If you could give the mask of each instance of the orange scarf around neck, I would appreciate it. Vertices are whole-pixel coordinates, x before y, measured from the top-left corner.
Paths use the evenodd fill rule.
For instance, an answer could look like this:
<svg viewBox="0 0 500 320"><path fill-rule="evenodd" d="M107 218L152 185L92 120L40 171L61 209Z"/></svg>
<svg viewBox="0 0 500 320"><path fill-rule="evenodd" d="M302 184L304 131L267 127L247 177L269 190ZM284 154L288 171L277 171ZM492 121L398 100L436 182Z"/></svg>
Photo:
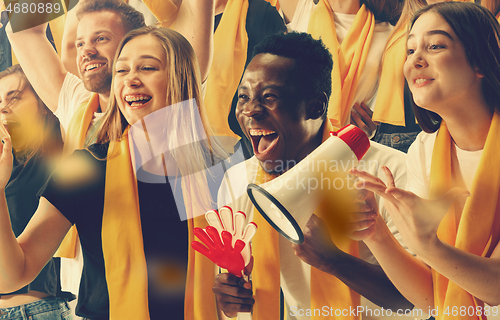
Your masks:
<svg viewBox="0 0 500 320"><path fill-rule="evenodd" d="M328 108L328 117L334 127L339 128L343 126L347 123L359 80L367 58L375 27L375 19L372 13L362 4L349 31L345 38L340 46L337 37L333 11L328 0L320 0L311 16L308 28L308 32L316 39L321 38L332 55L334 64L332 72L332 92Z"/></svg>
<svg viewBox="0 0 500 320"><path fill-rule="evenodd" d="M456 204L452 205L440 224L438 230L438 237L443 241L464 251L483 257L489 257L500 240L500 227L499 223L500 205L498 201L500 186L500 174L498 170L500 143L500 116L495 111L480 161L478 165L470 191L471 195L466 201L462 212ZM445 123L442 121L434 146L431 165L430 184L430 197L435 198L441 196L452 187L453 171L451 158L452 140ZM432 269L432 274L434 286L434 305L439 308L439 319L455 319L451 311L454 306L459 309L479 306L484 307L484 303L473 296L438 272ZM476 315L461 317L461 319L486 319ZM450 311L449 315L442 313L448 306Z"/></svg>
<svg viewBox="0 0 500 320"><path fill-rule="evenodd" d="M254 265L252 273L252 279L255 302L253 313L253 320L280 319L280 280L279 235L255 208L252 220L260 227L252 240L252 253L254 257ZM325 305L338 311L351 308L356 309L360 304L360 295L351 289L336 277L325 273L311 266L311 284L310 288L311 300L311 309L322 309ZM342 205L334 200L335 205L330 201L324 200L316 210L315 214L324 220L329 228L333 240L339 249L354 256L359 257L358 243L339 234L342 232L334 226L340 217L347 209L348 204ZM277 177L269 175L259 166L256 178L256 184L262 184ZM333 127L326 121L323 131L323 141L330 137L329 133ZM337 316L338 319L359 319L359 316ZM323 319L322 315L315 315L310 318L316 320ZM334 314L332 319L336 319Z"/></svg>
<svg viewBox="0 0 500 320"><path fill-rule="evenodd" d="M137 187L137 181L132 165L128 132L128 128L124 133L120 141L114 141L110 143L106 167L106 182L102 234L102 242L110 304L110 320L125 319L149 319L147 269L143 247L143 243ZM214 283L214 264L207 258L193 250L189 245L187 278L186 283L184 319L189 320L217 320L215 300L212 290ZM188 189L181 181L183 195L188 219L189 243L194 240L193 231L194 227L204 228L208 225L203 215L193 218L199 209Z"/></svg>
<svg viewBox="0 0 500 320"><path fill-rule="evenodd" d="M83 149L85 146L85 140L95 112L99 109L99 97L97 93L93 93L89 101L83 102L81 106L77 109L70 122L64 143L63 156L67 156L77 149ZM59 257L73 259L75 258L79 239L76 227L73 225L68 232L63 240L54 256Z"/></svg>

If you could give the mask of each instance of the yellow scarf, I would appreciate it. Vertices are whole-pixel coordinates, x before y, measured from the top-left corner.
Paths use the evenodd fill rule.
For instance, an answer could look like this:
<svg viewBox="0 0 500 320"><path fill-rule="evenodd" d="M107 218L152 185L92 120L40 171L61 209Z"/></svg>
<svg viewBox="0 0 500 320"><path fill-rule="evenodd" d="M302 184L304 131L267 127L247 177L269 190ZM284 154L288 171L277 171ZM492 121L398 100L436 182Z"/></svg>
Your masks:
<svg viewBox="0 0 500 320"><path fill-rule="evenodd" d="M252 274L253 292L256 300L253 311L253 320L272 319L280 319L280 281L279 234L269 224L255 208L252 220L260 227L252 240L252 251L254 258L254 265ZM337 278L311 266L311 309L321 309L325 306L340 310L354 308L360 305L360 296ZM315 214L322 218L328 226L334 242L341 250L359 258L358 243L341 235L342 231L334 226L343 225L338 221L343 218L343 213L347 212L349 204L341 204L337 196L332 199L326 200L316 209ZM256 178L256 183L261 184L276 178L268 174L259 166ZM331 126L326 122L322 141L328 139ZM328 319L359 319L359 317L342 316L338 317L334 315ZM324 319L320 316L312 316L311 320Z"/></svg>
<svg viewBox="0 0 500 320"><path fill-rule="evenodd" d="M75 150L84 148L84 145L88 130L91 124L94 114L99 109L99 97L97 93L93 93L89 101L83 102L81 106L76 111L71 120L66 134L63 152L64 157L70 154ZM75 225L73 225L66 235L59 247L54 256L72 259L76 258L76 252L78 244L78 233Z"/></svg>
<svg viewBox="0 0 500 320"><path fill-rule="evenodd" d="M104 257L110 304L110 320L121 319L149 319L148 301L147 270L143 247L143 243L137 187L137 182L132 166L127 128L123 135L122 140L110 143L106 168L106 183L102 233L103 253ZM214 265L209 259L189 248L188 259L188 272L185 299L185 320L217 320L215 298L212 292L212 288L214 284ZM183 184L184 202L188 216L189 244L193 241L193 227L204 227L208 226L203 215L192 219L196 209L191 196Z"/></svg>
<svg viewBox="0 0 500 320"><path fill-rule="evenodd" d="M499 242L500 228L498 221L500 217L496 217L500 211L500 206L498 202L498 196L500 188L500 175L498 170L500 143L498 139L500 135L500 115L495 112L491 124L480 161L470 190L471 196L466 200L464 208L460 211L454 204L443 219L438 229L438 235L441 240L464 251L483 257L489 257L492 251ZM433 151L431 166L430 187L430 196L434 198L443 194L452 187L453 173L451 158L452 139L443 120L437 135ZM483 302L479 300L434 270L432 270L434 289L434 305L439 308L439 319L456 319L451 315L452 307L468 307L484 306ZM443 311L449 306L450 316L444 315ZM460 319L482 319L478 316L472 316L468 318L463 317Z"/></svg>
<svg viewBox="0 0 500 320"><path fill-rule="evenodd" d="M213 129L216 136L233 137L237 137L229 127L228 118L230 112L232 100L238 86L243 73L247 55L248 37L246 31L246 18L248 7L248 0L228 0L220 22L214 35L214 54L212 63L207 80L205 103L209 122Z"/></svg>
<svg viewBox="0 0 500 320"><path fill-rule="evenodd" d="M403 68L406 58L406 27L391 35L384 55L376 102L372 119L379 122L400 126L405 126L404 101L404 90L405 78L403 72Z"/></svg>
<svg viewBox="0 0 500 320"><path fill-rule="evenodd" d="M157 19L159 23L162 27L172 27L177 17L178 10L183 0L143 0L143 2Z"/></svg>
<svg viewBox="0 0 500 320"><path fill-rule="evenodd" d="M334 64L332 75L332 92L328 109L328 117L333 125L339 128L347 124L358 82L365 64L368 54L375 27L375 19L372 13L366 9L365 4L361 6L349 31L341 45L339 45L337 37L333 10L327 0L320 0L311 16L308 28L308 32L316 39L321 38L332 55Z"/></svg>
<svg viewBox="0 0 500 320"><path fill-rule="evenodd" d="M129 148L128 129L123 134L121 141L114 141L110 142L106 166L106 182L104 206L102 225L102 244L106 277L109 295L109 305L110 319L149 319L148 298L148 283L146 262L143 248L142 231L136 178L133 171Z"/></svg>

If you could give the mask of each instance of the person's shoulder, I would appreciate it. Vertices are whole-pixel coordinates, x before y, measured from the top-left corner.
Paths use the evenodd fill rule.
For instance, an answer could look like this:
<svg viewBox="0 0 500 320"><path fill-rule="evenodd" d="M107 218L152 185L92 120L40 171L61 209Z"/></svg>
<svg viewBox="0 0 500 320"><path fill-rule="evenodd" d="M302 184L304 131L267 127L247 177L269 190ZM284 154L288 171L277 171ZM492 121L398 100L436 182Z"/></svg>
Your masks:
<svg viewBox="0 0 500 320"><path fill-rule="evenodd" d="M408 151L408 157L413 158L424 155L432 154L432 151L438 131L432 133L428 133L421 131L417 136L415 140L409 148Z"/></svg>
<svg viewBox="0 0 500 320"><path fill-rule="evenodd" d="M227 170L227 175L233 177L243 177L243 175L245 175L249 172L248 170L252 171L252 172L257 170L259 163L259 162L255 156L252 156L252 157L244 161L238 163L233 166Z"/></svg>
<svg viewBox="0 0 500 320"><path fill-rule="evenodd" d="M63 187L69 190L82 190L90 186L94 186L104 176L106 163L107 145L94 145L86 149L75 150L73 153L66 157L56 169L52 175L52 179L59 187Z"/></svg>
<svg viewBox="0 0 500 320"><path fill-rule="evenodd" d="M406 160L406 154L398 150L376 142L370 140L370 147L367 152L363 158L363 160L376 160L382 163L387 162L400 163L404 164Z"/></svg>

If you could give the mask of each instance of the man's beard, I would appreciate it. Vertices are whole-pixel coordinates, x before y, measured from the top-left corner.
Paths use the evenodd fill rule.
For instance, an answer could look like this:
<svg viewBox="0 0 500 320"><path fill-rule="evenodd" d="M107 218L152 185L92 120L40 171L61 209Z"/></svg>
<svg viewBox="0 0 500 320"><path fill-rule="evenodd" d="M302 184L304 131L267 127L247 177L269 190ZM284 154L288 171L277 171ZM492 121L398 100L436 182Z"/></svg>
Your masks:
<svg viewBox="0 0 500 320"><path fill-rule="evenodd" d="M107 70L91 75L85 75L82 79L83 83L85 87L88 91L93 92L100 94L105 94L110 92L111 85L112 81L112 73Z"/></svg>

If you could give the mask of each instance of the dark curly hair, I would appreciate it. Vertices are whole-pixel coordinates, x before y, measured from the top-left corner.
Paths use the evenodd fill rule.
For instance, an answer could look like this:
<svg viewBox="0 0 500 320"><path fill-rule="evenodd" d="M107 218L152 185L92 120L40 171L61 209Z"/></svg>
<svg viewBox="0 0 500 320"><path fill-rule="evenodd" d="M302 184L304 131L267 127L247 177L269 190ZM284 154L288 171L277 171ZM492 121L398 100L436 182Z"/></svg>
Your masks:
<svg viewBox="0 0 500 320"><path fill-rule="evenodd" d="M331 96L332 86L331 74L333 66L332 56L324 44L321 40L316 40L310 35L306 33L291 32L291 33L271 35L263 39L254 49L254 56L258 54L265 53L273 54L291 59L295 61L294 72L297 75L298 87L304 89L302 94L304 98L312 98L325 93L328 99Z"/></svg>

